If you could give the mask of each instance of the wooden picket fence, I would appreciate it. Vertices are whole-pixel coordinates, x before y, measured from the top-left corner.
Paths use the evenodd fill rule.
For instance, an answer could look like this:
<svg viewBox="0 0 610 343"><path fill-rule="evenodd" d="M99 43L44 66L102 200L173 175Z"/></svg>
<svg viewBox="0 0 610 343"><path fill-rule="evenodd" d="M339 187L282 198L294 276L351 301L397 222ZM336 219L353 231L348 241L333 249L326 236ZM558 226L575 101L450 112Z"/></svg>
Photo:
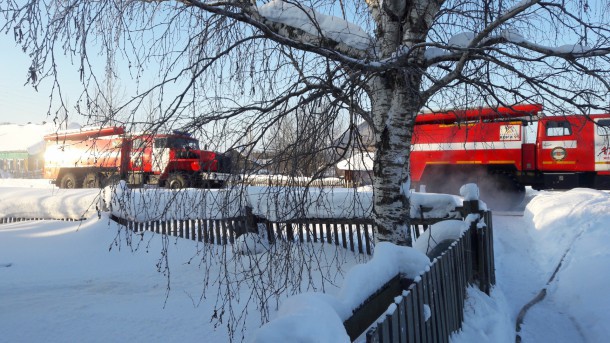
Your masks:
<svg viewBox="0 0 610 343"><path fill-rule="evenodd" d="M147 231L213 244L221 245L234 243L237 237L245 233L250 232L264 235L269 242L273 244L278 241L301 243L309 242L330 244L343 247L352 251L372 255L374 246L373 242L374 224L373 220L357 218L310 218L276 222L252 215L251 209L246 209L246 215L232 218L214 219L159 220L147 221L139 221L129 220L112 215L111 219L137 233ZM429 219L413 219L410 226L413 237L419 237L430 225L444 219L438 218Z"/></svg>
<svg viewBox="0 0 610 343"><path fill-rule="evenodd" d="M83 221L87 219L85 218L47 218L37 217L33 218L21 217L3 217L1 218L0 219L0 224L7 224L26 221L39 221L44 220L65 221Z"/></svg>
<svg viewBox="0 0 610 343"><path fill-rule="evenodd" d="M479 221L472 222L470 228L446 250L433 260L429 271L423 274L417 281L405 279L398 275L387 283L359 307L344 323L348 334L353 340L365 336L367 342L448 342L450 334L461 328L466 290L469 285L475 285L488 294L495 283L495 266L493 244L493 228L491 212L478 211L478 202L465 202L463 208L459 209L459 218L465 218L470 213L478 213L485 226L478 228ZM147 231L213 244L232 244L242 233L253 232L266 236L271 244L277 241L300 242L317 242L336 245L360 253L372 254L374 247L373 241L374 224L372 220L362 219L301 219L282 222L274 222L252 215L251 211L247 210L245 216L221 219L160 220L139 222L114 216L110 218L136 233ZM425 218L411 219L411 234L416 238L434 223L451 218ZM0 224L31 220L46 220L50 218L0 218ZM83 219L66 218L53 220L78 221Z"/></svg>
<svg viewBox="0 0 610 343"><path fill-rule="evenodd" d="M351 339L355 340L365 334L366 342L448 342L451 333L460 329L464 318L463 313L467 286L476 285L488 295L496 281L495 274L493 244L493 228L491 212L481 212L481 219L485 224L485 228L477 228L478 222L473 222L468 230L440 256L434 259L429 271L425 273L416 281L401 278L398 274L360 306L344 324Z"/></svg>

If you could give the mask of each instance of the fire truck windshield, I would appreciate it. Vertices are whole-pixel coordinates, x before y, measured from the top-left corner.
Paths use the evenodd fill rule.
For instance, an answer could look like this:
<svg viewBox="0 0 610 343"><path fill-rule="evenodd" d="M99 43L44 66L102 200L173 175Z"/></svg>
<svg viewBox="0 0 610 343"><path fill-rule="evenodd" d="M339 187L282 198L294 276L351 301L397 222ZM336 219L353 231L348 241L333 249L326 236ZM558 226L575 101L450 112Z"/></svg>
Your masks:
<svg viewBox="0 0 610 343"><path fill-rule="evenodd" d="M179 137L168 137L166 138L159 138L155 139L155 148L167 148L180 149L195 150L199 150L198 141L194 139Z"/></svg>

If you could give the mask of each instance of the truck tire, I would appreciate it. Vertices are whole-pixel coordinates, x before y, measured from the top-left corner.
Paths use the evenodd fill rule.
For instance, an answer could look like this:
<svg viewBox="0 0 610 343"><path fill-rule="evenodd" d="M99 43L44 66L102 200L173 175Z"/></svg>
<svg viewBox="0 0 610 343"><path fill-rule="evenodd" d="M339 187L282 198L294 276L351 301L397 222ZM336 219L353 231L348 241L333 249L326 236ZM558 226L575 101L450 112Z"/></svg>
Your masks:
<svg viewBox="0 0 610 343"><path fill-rule="evenodd" d="M77 181L77 179L74 173L70 172L66 173L65 173L61 179L60 184L60 188L71 189L73 189L78 188Z"/></svg>
<svg viewBox="0 0 610 343"><path fill-rule="evenodd" d="M166 187L170 189L181 189L191 187L191 185L190 178L183 174L179 173L173 173L175 174L170 174L167 180L166 181Z"/></svg>
<svg viewBox="0 0 610 343"><path fill-rule="evenodd" d="M100 188L101 183L99 174L97 173L92 173L94 172L86 174L86 175L83 181L83 188Z"/></svg>

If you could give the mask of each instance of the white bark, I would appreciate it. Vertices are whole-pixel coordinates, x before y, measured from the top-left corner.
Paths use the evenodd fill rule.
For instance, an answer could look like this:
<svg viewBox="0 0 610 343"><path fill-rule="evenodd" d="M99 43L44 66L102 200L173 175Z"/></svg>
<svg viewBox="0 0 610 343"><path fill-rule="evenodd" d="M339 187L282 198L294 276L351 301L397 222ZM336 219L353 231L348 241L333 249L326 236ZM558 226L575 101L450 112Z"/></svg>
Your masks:
<svg viewBox="0 0 610 343"><path fill-rule="evenodd" d="M374 195L373 215L377 226L376 239L380 241L388 241L401 245L411 245L412 240L408 231L409 217L409 203L408 194L402 194L403 185L409 181L409 164L411 140L415 115L424 104L420 93L423 71L420 67L424 61L424 52L422 49L409 52L411 56L402 68L392 69L370 80L370 93L372 105L372 115L375 128L376 152L373 183ZM388 58L393 54L401 50L413 48L416 44L424 42L435 15L440 8L442 1L395 1L384 1L380 7L378 2L368 2L372 6L373 16L377 22L377 47L383 58Z"/></svg>

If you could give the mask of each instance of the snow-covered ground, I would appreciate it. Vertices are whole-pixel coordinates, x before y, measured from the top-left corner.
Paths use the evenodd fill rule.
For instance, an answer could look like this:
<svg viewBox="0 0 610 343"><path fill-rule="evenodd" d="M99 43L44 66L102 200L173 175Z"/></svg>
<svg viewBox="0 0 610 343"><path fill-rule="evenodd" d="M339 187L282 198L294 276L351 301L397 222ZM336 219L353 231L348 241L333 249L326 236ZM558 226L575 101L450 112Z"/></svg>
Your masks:
<svg viewBox="0 0 610 343"><path fill-rule="evenodd" d="M214 247L152 234L128 235L104 215L100 219L90 205L96 202L99 190L57 190L44 181L28 180L0 180L0 208L18 213L40 213L41 217L80 212L90 219L81 222L31 221L0 225L0 341L14 342L53 341L203 341L216 342L228 341L227 318L248 308L244 331L238 331L235 340L254 338L261 321L256 298L249 298L254 266L270 266L276 262L264 257L269 254L243 255L229 247ZM610 334L610 330L605 324L610 318L610 298L605 295L610 275L610 249L606 246L610 239L610 196L604 192L578 188L568 192L529 192L531 199L524 216L494 215L497 285L489 298L472 287L469 292L464 329L452 337L453 342L514 342L517 317L521 309L545 287L547 296L524 315L520 333L524 342L604 342ZM285 291L271 302L284 303L287 293L316 290L340 296L342 283L349 269L364 258L333 247L313 245L287 256L300 256L300 261L315 261L320 268L313 277L304 277L299 287ZM226 293L238 302L231 311L213 313L227 300ZM227 289L227 281L218 275L230 275L233 281L243 281L240 289ZM277 315L277 307L272 304L269 315L273 320ZM295 265L293 275L305 275L304 270ZM213 286L202 293L205 282ZM558 272L549 282L560 261ZM287 305L300 303L294 298ZM168 259L160 254L165 249Z"/></svg>

